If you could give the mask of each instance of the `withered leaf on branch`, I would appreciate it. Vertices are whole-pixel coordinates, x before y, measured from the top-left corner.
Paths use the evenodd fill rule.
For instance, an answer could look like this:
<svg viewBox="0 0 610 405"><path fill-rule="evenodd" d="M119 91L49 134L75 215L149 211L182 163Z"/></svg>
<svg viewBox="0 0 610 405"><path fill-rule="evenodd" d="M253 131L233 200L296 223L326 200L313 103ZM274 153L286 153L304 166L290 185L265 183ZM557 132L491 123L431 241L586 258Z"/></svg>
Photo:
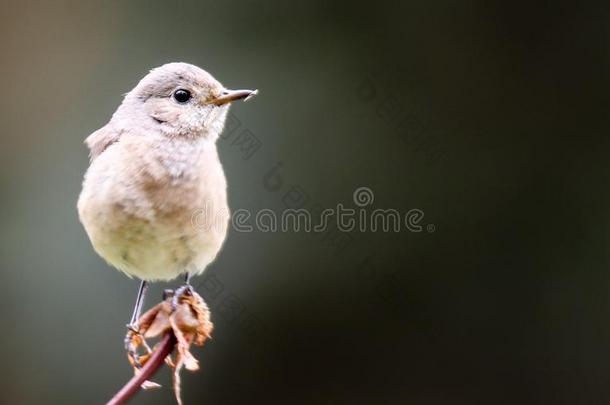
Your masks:
<svg viewBox="0 0 610 405"><path fill-rule="evenodd" d="M173 378L173 386L177 402L181 405L181 387L180 372L183 367L193 372L200 368L197 359L191 354L190 349L191 344L202 346L211 335L213 325L210 319L210 312L207 305L199 294L190 287L177 289L175 296L172 291L166 291L166 298L161 302L153 307L141 316L138 322L139 327L137 331L133 330L128 333L127 350L128 358L134 369L134 373L138 374L140 369L148 360L152 351L145 339L155 338L170 332L174 333L177 341L177 353L174 361L169 354L165 362L174 369ZM143 390L161 386L151 381L145 381L142 385ZM145 354L139 354L138 350L143 347Z"/></svg>

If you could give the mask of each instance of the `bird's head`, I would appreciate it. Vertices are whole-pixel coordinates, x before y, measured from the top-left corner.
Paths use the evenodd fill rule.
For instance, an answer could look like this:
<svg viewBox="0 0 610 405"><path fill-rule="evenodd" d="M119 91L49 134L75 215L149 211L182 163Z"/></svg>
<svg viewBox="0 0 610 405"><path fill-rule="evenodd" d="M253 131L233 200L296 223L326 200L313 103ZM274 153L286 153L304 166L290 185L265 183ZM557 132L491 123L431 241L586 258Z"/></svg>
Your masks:
<svg viewBox="0 0 610 405"><path fill-rule="evenodd" d="M157 127L165 136L176 137L202 137L215 141L223 129L230 103L236 100L245 99L256 94L254 90L228 90L218 81L203 69L187 63L169 63L152 70L143 78L133 90L126 95L120 114L127 119L137 119L147 126Z"/></svg>

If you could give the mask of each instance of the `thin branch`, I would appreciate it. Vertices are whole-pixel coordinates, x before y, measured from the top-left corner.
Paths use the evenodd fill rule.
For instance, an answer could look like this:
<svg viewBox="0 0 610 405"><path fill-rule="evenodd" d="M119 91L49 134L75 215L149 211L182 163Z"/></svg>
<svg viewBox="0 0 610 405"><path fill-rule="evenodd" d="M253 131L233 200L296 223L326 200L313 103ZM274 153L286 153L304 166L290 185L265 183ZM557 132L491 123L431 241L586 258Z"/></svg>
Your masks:
<svg viewBox="0 0 610 405"><path fill-rule="evenodd" d="M171 330L166 333L156 349L154 351L149 359L137 375L136 375L118 392L114 396L106 405L120 405L126 403L141 388L141 384L152 376L161 366L164 362L165 358L173 351L176 344L176 338L173 332Z"/></svg>

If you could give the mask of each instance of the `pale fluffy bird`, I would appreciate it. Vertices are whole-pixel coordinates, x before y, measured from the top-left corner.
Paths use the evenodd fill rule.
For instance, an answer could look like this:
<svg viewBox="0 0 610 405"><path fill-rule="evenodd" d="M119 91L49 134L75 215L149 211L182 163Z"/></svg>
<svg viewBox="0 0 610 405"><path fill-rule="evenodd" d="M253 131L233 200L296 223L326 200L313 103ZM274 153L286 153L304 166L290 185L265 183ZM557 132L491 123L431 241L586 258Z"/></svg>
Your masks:
<svg viewBox="0 0 610 405"><path fill-rule="evenodd" d="M229 217L226 180L215 144L223 128L231 101L248 98L257 92L248 90L229 90L207 72L193 65L184 63L170 63L152 70L127 94L107 125L91 134L85 141L90 150L90 165L85 175L78 203L79 216L96 252L114 267L128 275L140 278L142 283L131 323L135 322L140 310L147 281L173 279L182 274L199 274L212 262L220 250L226 236ZM198 210L209 214L203 218L199 216L197 226L193 223L193 216Z"/></svg>

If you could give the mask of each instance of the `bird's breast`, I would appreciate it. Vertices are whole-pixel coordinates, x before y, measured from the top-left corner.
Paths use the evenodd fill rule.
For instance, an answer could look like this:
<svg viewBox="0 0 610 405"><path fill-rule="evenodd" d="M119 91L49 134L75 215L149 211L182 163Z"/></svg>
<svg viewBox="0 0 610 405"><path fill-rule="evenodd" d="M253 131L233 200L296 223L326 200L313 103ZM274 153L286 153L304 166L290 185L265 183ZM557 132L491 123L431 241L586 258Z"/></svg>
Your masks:
<svg viewBox="0 0 610 405"><path fill-rule="evenodd" d="M128 273L144 279L170 279L185 271L197 272L203 270L208 263L212 261L220 249L226 235L229 216L226 191L226 181L215 147L182 142L174 142L163 145L154 145L143 150L143 144L126 142L106 151L93 162L86 176L79 204L79 213L92 242L99 254L116 267Z"/></svg>

